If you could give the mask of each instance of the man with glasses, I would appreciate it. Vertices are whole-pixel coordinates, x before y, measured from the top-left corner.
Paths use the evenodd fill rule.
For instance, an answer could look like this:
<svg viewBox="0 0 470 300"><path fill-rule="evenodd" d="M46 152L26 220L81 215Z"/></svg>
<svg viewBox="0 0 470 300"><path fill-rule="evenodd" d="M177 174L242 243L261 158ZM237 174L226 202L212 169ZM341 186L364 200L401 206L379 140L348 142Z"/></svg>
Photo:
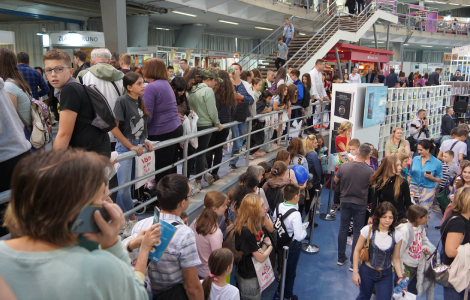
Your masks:
<svg viewBox="0 0 470 300"><path fill-rule="evenodd" d="M83 86L73 77L73 70L70 56L62 50L54 49L45 54L43 57L46 75L49 82L55 89L54 94L60 102L61 116L59 123L59 130L53 146L53 150L61 150L69 148L82 148L88 151L93 151L110 157L110 142L108 134L96 127L79 119L93 120L95 116L91 101L88 96Z"/></svg>
<svg viewBox="0 0 470 300"><path fill-rule="evenodd" d="M21 52L17 54L18 65L17 67L20 72L25 80L31 88L33 98L37 100L41 97L45 97L43 100L47 99L47 95L49 92L49 88L46 82L43 77L38 71L34 69L29 66L29 56L26 52Z"/></svg>
<svg viewBox="0 0 470 300"><path fill-rule="evenodd" d="M185 59L181 59L179 62L180 68L182 69L182 73L179 75L182 76L183 78L184 74L188 68L188 61Z"/></svg>

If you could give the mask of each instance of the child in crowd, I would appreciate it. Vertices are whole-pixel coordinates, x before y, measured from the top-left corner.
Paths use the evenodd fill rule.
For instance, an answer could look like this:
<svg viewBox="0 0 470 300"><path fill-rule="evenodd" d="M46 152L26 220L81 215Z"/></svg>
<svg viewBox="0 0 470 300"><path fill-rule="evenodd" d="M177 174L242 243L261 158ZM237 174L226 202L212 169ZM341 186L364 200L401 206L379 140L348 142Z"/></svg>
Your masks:
<svg viewBox="0 0 470 300"><path fill-rule="evenodd" d="M259 182L256 176L251 173L243 173L239 178L239 184L234 190L232 196L229 192L230 201L231 199L232 204L229 209L228 215L231 222L235 223L237 216L237 211L240 206L243 199L247 194L254 193L257 191L258 186Z"/></svg>
<svg viewBox="0 0 470 300"><path fill-rule="evenodd" d="M357 139L351 139L348 145L349 145L349 150L348 157L347 157L349 161L354 161L356 157L358 149L359 149L360 145L360 141Z"/></svg>
<svg viewBox="0 0 470 300"><path fill-rule="evenodd" d="M180 218L183 220L184 224L185 225L189 227L188 222L188 215L184 210L182 213L181 211Z"/></svg>
<svg viewBox="0 0 470 300"><path fill-rule="evenodd" d="M401 250L402 242L402 236L401 232L395 229L397 218L397 213L395 207L389 202L382 202L376 209L372 218L373 222L372 225L367 225L362 229L354 251L353 264L353 281L356 286L360 287L360 293L355 300L368 300L371 298L375 285L376 289L376 300L391 300L393 291L393 279L392 262L395 269L396 274L399 279L397 283L404 279L401 265L399 248ZM369 238L369 261L362 263L359 268L360 253Z"/></svg>
<svg viewBox="0 0 470 300"><path fill-rule="evenodd" d="M251 135L251 145L252 149L250 152L254 157L252 158L260 157L266 155L266 152L257 146L261 145L268 142L270 138L266 130L255 133ZM255 115L267 113L272 111L272 107L270 107L270 103L272 96L271 92L269 90L265 90L264 92L260 94L259 98L256 103L256 110ZM266 126L265 117L260 118L252 121L252 131L258 130L263 128ZM257 81L260 79L256 78L253 80ZM257 84L260 85L261 81Z"/></svg>
<svg viewBox="0 0 470 300"><path fill-rule="evenodd" d="M233 266L233 253L228 249L223 248L212 251L208 260L208 264L210 271L209 276L208 274L202 282L204 293L204 300L239 300L240 298L239 290L235 286L231 285L226 282L226 276L231 274Z"/></svg>
<svg viewBox="0 0 470 300"><path fill-rule="evenodd" d="M273 166L271 170L271 176L266 182L263 186L263 191L264 189L269 205L269 209L273 212L277 204L282 202L283 198L282 199L282 194L286 185L292 183L285 177L285 173L288 171L287 166L284 161L276 161Z"/></svg>
<svg viewBox="0 0 470 300"><path fill-rule="evenodd" d="M323 156L328 155L328 149L325 145L325 141L323 136L321 134L317 134L316 137L318 143L318 147L315 149L318 154L320 157Z"/></svg>
<svg viewBox="0 0 470 300"><path fill-rule="evenodd" d="M266 162L262 162L257 165L265 169L265 171L264 175L259 184L259 185L257 186L262 188L264 184L269 177L271 173L271 165Z"/></svg>
<svg viewBox="0 0 470 300"><path fill-rule="evenodd" d="M253 94L254 101L252 105L250 105L250 112L253 118L256 114L256 104L259 99L261 92L262 80L258 78L253 78L252 82Z"/></svg>
<svg viewBox="0 0 470 300"><path fill-rule="evenodd" d="M449 177L454 177L458 174L460 174L460 170L458 165L453 161L454 157L454 153L452 150L448 150L444 152L442 160L443 178L439 184L439 189L440 191L445 188L445 185Z"/></svg>
<svg viewBox="0 0 470 300"><path fill-rule="evenodd" d="M281 223L283 223L286 231L284 234L287 234L292 241L289 245L289 251L285 275L286 275L285 282L284 299L298 299L297 296L293 295L293 291L296 274L296 270L302 247L302 240L304 240L307 234L306 229L302 224L301 213L295 208L299 201L300 189L297 184L287 184L284 188L284 202L277 204L275 211L274 209L273 219L276 223L276 228L279 230L283 230ZM279 298L281 284L279 284L278 289L274 297L275 300ZM281 258L278 262L282 262Z"/></svg>
<svg viewBox="0 0 470 300"><path fill-rule="evenodd" d="M403 238L400 253L400 257L402 264L403 276L410 279L407 289L412 294L418 295L417 283L423 285L424 276L426 267L426 255L430 255L435 249L435 248L426 236L426 231L424 227L428 218L428 213L426 208L420 205L411 205L407 211L407 217L408 221L397 226L397 230L402 234ZM397 283L398 279L395 274L395 284Z"/></svg>
<svg viewBox="0 0 470 300"><path fill-rule="evenodd" d="M402 151L397 154L398 159L401 161L402 165L402 169L401 174L404 178L407 181L409 168L408 169L409 156L406 152Z"/></svg>

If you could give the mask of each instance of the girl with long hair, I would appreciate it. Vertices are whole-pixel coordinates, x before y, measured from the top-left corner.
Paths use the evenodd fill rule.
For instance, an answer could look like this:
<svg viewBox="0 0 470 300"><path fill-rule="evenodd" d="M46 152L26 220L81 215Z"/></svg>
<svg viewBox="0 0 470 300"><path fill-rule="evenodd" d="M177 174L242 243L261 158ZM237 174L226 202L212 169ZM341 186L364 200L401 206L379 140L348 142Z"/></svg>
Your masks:
<svg viewBox="0 0 470 300"><path fill-rule="evenodd" d="M289 151L284 150L280 150L277 154L275 159L274 162L281 161L285 163L286 167L288 166L291 160ZM284 175L285 179L289 182L287 183L293 183L297 184L297 182L294 171L290 169L288 169L288 170Z"/></svg>
<svg viewBox="0 0 470 300"><path fill-rule="evenodd" d="M462 161L461 166L461 173L455 177L450 193L448 196L449 201L450 201L444 213L442 220L442 222L444 222L452 212L452 204L457 190L463 187L470 187L470 164L466 163L462 163L465 161Z"/></svg>
<svg viewBox="0 0 470 300"><path fill-rule="evenodd" d="M268 143L272 136L272 127L263 131L258 132L251 135L251 148L250 154L252 154L253 158L258 157L264 156L269 149L269 144L262 147L256 147L264 143ZM271 92L268 90L264 90L259 96L256 103L256 108L255 115L265 114L272 111L272 107L270 107L272 96ZM264 128L266 123L265 117L261 117L252 121L252 131L258 130ZM255 78L254 83L260 79ZM263 151L263 147L267 150ZM260 85L261 81L257 84Z"/></svg>
<svg viewBox="0 0 470 300"><path fill-rule="evenodd" d="M251 70L252 78L255 79L253 78L258 78L262 80L260 81L263 81L263 77L259 69L256 68Z"/></svg>
<svg viewBox="0 0 470 300"><path fill-rule="evenodd" d="M208 276L207 275L202 283L204 294L204 300L217 300L221 299L228 300L240 300L240 295L239 290L234 286L226 282L226 276L232 272L234 258L232 252L226 248L222 248L213 251L210 255L208 261L208 265L210 272Z"/></svg>
<svg viewBox="0 0 470 300"><path fill-rule="evenodd" d="M366 226L362 229L354 251L353 262L353 275L352 279L355 285L361 288L357 300L370 300L375 285L376 289L376 300L391 300L393 291L393 279L392 262L399 282L404 279L402 269L400 258L400 251L402 244L402 234L395 229L397 221L397 213L395 208L390 202L384 202L377 207L372 218L372 224ZM370 259L359 267L360 253L370 235L370 239L368 252Z"/></svg>
<svg viewBox="0 0 470 300"><path fill-rule="evenodd" d="M178 109L178 113L179 117L182 122L184 121L184 116L189 114L190 112L188 109L187 100L185 92L187 88L187 84L185 80L180 76L176 76L171 80L170 84L174 92Z"/></svg>
<svg viewBox="0 0 470 300"><path fill-rule="evenodd" d="M349 74L345 73L343 75L343 83L349 83Z"/></svg>
<svg viewBox="0 0 470 300"><path fill-rule="evenodd" d="M242 252L242 257L236 268L236 278L238 287L240 291L241 299L260 299L261 295L260 289L255 269L252 258L261 263L265 262L270 256L273 246L269 237L265 237L263 225L264 221L269 218L264 202L258 194L251 193L245 196L238 210L238 217L234 224L235 238L235 249Z"/></svg>
<svg viewBox="0 0 470 300"><path fill-rule="evenodd" d="M257 187L259 183L257 176L251 173L244 173L239 176L239 185L234 189L233 195L230 199L231 201L231 205L229 208L229 215L231 223L236 221L237 215L237 211L240 206L243 199L247 194L253 193L257 191Z"/></svg>
<svg viewBox="0 0 470 300"><path fill-rule="evenodd" d="M315 150L318 146L317 139L315 135L309 135L303 139L303 145L304 155L307 161L308 165L308 170L311 175L312 173L312 187L309 191L309 199L306 199L305 204L305 212L308 213L310 209L311 203L315 194L316 189L321 190L321 184L320 184L323 174L322 169L321 162ZM321 203L319 198L317 205L321 204Z"/></svg>
<svg viewBox="0 0 470 300"><path fill-rule="evenodd" d="M274 93L272 98L271 105L273 111L281 111L287 109L289 115L290 109L288 98L288 87L284 84L280 84ZM276 130L276 134L272 136L276 136L278 138L281 136L284 124L280 124ZM280 140L277 140L272 147L271 152L279 148ZM278 115L278 122L281 122L283 119L283 112Z"/></svg>
<svg viewBox="0 0 470 300"><path fill-rule="evenodd" d="M278 89L280 85L285 84L287 80L287 72L285 68L284 67L280 67L277 72L277 76L274 78L274 82L271 87L270 91L273 92L274 92Z"/></svg>
<svg viewBox="0 0 470 300"><path fill-rule="evenodd" d="M139 157L143 154L143 145L149 152L154 150L152 144L145 139L148 137L147 124L147 119L150 115L146 108L144 101L142 97L145 88L143 78L140 74L133 72L128 72L123 79L123 85L127 92L126 94L119 97L116 101L114 112L116 119L117 126L110 132L115 136L118 141L116 144L115 150L120 154L130 151L135 151ZM120 167L117 172L117 179L120 186L134 179L135 177L135 159L131 158L120 162ZM131 186L118 190L116 202L124 212L133 209L134 205L131 194ZM139 221L133 213L123 229L123 237L125 238L131 235L132 228Z"/></svg>
<svg viewBox="0 0 470 300"><path fill-rule="evenodd" d="M384 157L378 170L370 177L370 185L374 190L374 195L372 203L371 214L372 215L379 204L385 201L392 203L397 211L398 219L399 221L406 217L406 210L412 205L408 183L401 175L402 167L401 161L395 156ZM373 219L369 218L369 224Z"/></svg>
<svg viewBox="0 0 470 300"><path fill-rule="evenodd" d="M307 133L314 134L318 132L313 128L314 122L314 118L312 115L313 111L317 112L317 106L315 106L315 110L311 104L309 107L305 109L305 114L303 115L310 116L306 118L306 122L307 126L313 126L305 130ZM311 102L314 103L315 101L314 95L315 91L313 87L311 77L309 73L306 73L302 75L302 82L305 87L309 92L311 96Z"/></svg>
<svg viewBox="0 0 470 300"><path fill-rule="evenodd" d="M308 163L305 157L304 156L304 152L302 140L299 138L295 137L293 138L292 138L289 144L289 148L290 160L288 166L290 169L297 165L300 165L305 168L308 173L309 169Z"/></svg>
<svg viewBox="0 0 470 300"><path fill-rule="evenodd" d="M403 265L402 268L405 279L407 276L410 280L407 289L409 292L418 296L417 282L423 284L423 278L425 277L426 263L426 255L430 255L435 249L434 245L428 240L424 226L427 220L427 209L419 205L411 205L407 211L407 219L402 220L396 229L401 232L403 237L402 244L400 251L400 258ZM395 285L398 280L395 275ZM426 290L423 286L419 290ZM432 286L428 289L435 290Z"/></svg>
<svg viewBox="0 0 470 300"><path fill-rule="evenodd" d="M214 87L214 92L219 121L222 124L230 123L234 120L236 111L236 106L235 91L233 86L231 83L229 74L225 71L219 69L218 75L224 82L218 82ZM220 164L222 161L223 151L223 147L222 143L226 140L230 132L230 126L217 132L212 133L208 148L212 147L219 144L220 146L210 151L206 152L206 156L207 166L210 167ZM219 180L218 172L219 168L216 168L211 171L214 181Z"/></svg>
<svg viewBox="0 0 470 300"><path fill-rule="evenodd" d="M228 207L227 196L219 191L210 191L206 193L204 200L204 208L202 212L193 222L190 226L194 233L199 257L202 263L197 267L198 275L203 278L209 276L210 272L208 264L209 257L214 250L222 248L223 236L222 232L218 225L218 217L223 216Z"/></svg>

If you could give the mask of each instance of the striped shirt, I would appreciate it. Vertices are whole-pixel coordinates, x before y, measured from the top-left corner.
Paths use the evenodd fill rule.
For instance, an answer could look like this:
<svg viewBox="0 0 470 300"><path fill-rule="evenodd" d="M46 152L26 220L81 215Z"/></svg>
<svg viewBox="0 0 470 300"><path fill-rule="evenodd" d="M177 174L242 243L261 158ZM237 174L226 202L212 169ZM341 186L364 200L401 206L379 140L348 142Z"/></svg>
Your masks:
<svg viewBox="0 0 470 300"><path fill-rule="evenodd" d="M194 233L189 227L185 225L181 218L175 215L161 213L159 218L171 224L177 222L182 225L176 225L177 229L161 260L158 264L152 261L148 267L148 275L150 279L152 292L154 295L165 291L172 286L177 284L184 283L182 269L184 269L198 266L202 263L199 258L196 246ZM145 223L147 223L139 228L148 229L153 223L153 217L140 221Z"/></svg>

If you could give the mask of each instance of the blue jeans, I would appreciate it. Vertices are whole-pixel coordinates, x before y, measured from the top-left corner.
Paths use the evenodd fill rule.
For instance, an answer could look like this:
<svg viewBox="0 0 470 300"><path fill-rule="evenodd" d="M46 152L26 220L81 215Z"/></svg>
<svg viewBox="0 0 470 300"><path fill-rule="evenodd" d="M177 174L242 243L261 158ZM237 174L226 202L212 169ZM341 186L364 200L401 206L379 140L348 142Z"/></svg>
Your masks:
<svg viewBox="0 0 470 300"><path fill-rule="evenodd" d="M126 183L135 178L135 158L131 158L120 162L120 167L117 172L118 185L122 185ZM124 213L129 210L133 209L134 205L131 195L131 186L125 188L118 191L117 195L116 202L120 207ZM125 147L119 140L116 144L115 150L120 154L130 151L127 147ZM136 145L145 143L145 139L137 140L129 139L132 145L136 146ZM134 216L135 214L129 215Z"/></svg>
<svg viewBox="0 0 470 300"><path fill-rule="evenodd" d="M360 293L356 299L357 300L370 300L371 298L374 287L375 284L376 288L376 300L389 300L392 298L393 288L393 276L392 267L390 267L381 271L381 275L380 279L373 276L380 276L380 272L374 271L364 263L359 267L359 273L361 281L360 288Z"/></svg>
<svg viewBox="0 0 470 300"><path fill-rule="evenodd" d="M288 45L290 43L291 39L292 38L286 38L285 44Z"/></svg>
<svg viewBox="0 0 470 300"><path fill-rule="evenodd" d="M289 299L293 295L293 291L296 274L296 271L301 251L302 243L300 242L295 242L289 249L288 259L287 260L285 284L284 297L285 299ZM277 290L280 291L280 283Z"/></svg>
<svg viewBox="0 0 470 300"><path fill-rule="evenodd" d="M460 293L459 293L452 287L443 287L444 289L444 300L463 300L465 295L465 290Z"/></svg>
<svg viewBox="0 0 470 300"><path fill-rule="evenodd" d="M245 122L231 127L232 133L232 138L235 138L240 136L246 134L247 128L247 122ZM239 151L242 149L244 138L233 140L232 158L235 151ZM230 161L230 164L236 165L238 161L239 157L237 156L236 158Z"/></svg>
<svg viewBox="0 0 470 300"><path fill-rule="evenodd" d="M338 236L338 259L345 259L346 257L345 253L346 249L347 239L350 223L351 218L353 218L353 241L351 255L350 260L352 264L354 250L358 239L360 234L360 230L363 228L366 216L366 205L359 205L351 203L346 203L342 202L340 205L340 215L341 213L340 226Z"/></svg>

